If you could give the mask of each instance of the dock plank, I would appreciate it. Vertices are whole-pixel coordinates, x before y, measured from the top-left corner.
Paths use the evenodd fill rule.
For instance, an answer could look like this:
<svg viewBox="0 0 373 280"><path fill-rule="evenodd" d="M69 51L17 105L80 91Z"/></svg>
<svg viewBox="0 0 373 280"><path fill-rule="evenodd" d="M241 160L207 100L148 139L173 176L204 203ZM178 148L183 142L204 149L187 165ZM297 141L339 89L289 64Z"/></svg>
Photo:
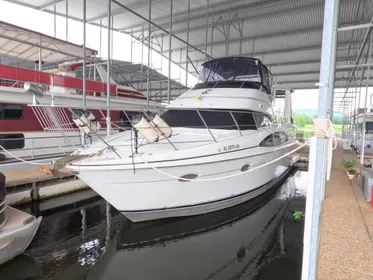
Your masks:
<svg viewBox="0 0 373 280"><path fill-rule="evenodd" d="M19 185L45 181L61 178L65 178L73 175L64 169L58 172L52 173L46 171L52 166L44 166L44 173L42 168L38 167L34 167L21 170L17 170L4 172L6 178L5 187L13 187Z"/></svg>

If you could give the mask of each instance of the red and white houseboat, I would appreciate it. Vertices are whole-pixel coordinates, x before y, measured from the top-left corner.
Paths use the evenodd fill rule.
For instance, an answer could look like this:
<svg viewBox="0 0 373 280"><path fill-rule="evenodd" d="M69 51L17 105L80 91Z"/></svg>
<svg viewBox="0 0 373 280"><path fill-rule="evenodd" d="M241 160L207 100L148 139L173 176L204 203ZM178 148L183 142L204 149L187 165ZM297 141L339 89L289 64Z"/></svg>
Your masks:
<svg viewBox="0 0 373 280"><path fill-rule="evenodd" d="M80 130L74 122L70 108L82 108L83 90L83 80L76 77L75 70L84 64L71 58L75 55L79 57L82 53L82 47L68 42L3 22L0 22L0 31L4 37L0 37L0 55L5 53L4 46L9 50L3 55L27 61L51 62L66 61L58 65L58 68L38 71L0 64L0 171L5 171L24 168L28 164L20 160L42 163L47 163L65 154L72 153L82 142ZM127 117L122 110L129 112L137 112L150 108L154 110L159 110L164 106L151 100L132 87L117 84L114 80L110 79L110 119L106 118L107 102L107 89L106 70L100 64L92 64L88 67L93 67L98 74L95 80L86 80L86 107L94 116L100 124L97 131L97 135L106 135L108 123L112 132L118 131L127 124ZM41 104L49 104L49 107L33 107L29 105L35 101L35 97L24 89L24 85L28 83L43 89L43 97L39 99ZM98 52L88 49L87 55L94 56ZM16 41L20 37L24 38L26 42ZM38 48L35 42L39 42L42 48ZM54 55L52 46L57 49ZM71 53L70 58L66 53Z"/></svg>

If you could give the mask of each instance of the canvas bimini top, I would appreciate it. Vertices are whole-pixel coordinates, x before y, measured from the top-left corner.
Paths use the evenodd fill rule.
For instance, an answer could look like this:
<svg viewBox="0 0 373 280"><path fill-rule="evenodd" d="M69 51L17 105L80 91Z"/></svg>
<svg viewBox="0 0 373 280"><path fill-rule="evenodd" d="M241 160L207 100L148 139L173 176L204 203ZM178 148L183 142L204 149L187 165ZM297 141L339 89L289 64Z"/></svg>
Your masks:
<svg viewBox="0 0 373 280"><path fill-rule="evenodd" d="M258 88L262 85L269 95L271 93L272 79L272 74L267 67L262 64L260 60L248 57L226 57L212 60L203 63L199 72L199 83L193 89L208 87L234 87L251 88L253 87Z"/></svg>

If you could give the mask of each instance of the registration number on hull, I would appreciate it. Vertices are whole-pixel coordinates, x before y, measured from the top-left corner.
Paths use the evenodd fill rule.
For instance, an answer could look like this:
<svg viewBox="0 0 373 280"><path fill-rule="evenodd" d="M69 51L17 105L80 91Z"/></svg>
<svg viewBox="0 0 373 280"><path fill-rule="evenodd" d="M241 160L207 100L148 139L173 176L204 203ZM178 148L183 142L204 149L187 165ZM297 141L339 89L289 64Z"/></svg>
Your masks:
<svg viewBox="0 0 373 280"><path fill-rule="evenodd" d="M218 149L218 152L225 152L239 149L240 147L240 145L238 144L232 144L234 145L230 145L224 146Z"/></svg>

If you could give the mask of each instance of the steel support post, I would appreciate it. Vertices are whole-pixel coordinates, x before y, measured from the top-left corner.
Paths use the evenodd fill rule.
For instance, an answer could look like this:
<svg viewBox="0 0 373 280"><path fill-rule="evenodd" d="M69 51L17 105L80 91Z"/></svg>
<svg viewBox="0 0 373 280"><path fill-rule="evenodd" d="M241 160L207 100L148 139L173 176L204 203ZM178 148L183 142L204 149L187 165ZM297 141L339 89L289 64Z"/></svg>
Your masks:
<svg viewBox="0 0 373 280"><path fill-rule="evenodd" d="M53 9L54 23L54 37L56 37L56 6L55 4Z"/></svg>
<svg viewBox="0 0 373 280"><path fill-rule="evenodd" d="M340 7L339 6L339 1L336 1L335 8L337 12L337 16L333 18L332 44L336 47L331 47L331 65L334 65L330 69L328 85L329 84L328 98L328 102L329 104L333 104L334 92L334 88L336 69L335 69L337 54L337 42L338 32L339 18L338 16ZM331 106L331 110L330 112L331 120L333 117L333 106Z"/></svg>
<svg viewBox="0 0 373 280"><path fill-rule="evenodd" d="M209 0L207 0L206 11L206 21L205 36L205 60L207 60L207 46L208 30L208 21L209 5Z"/></svg>
<svg viewBox="0 0 373 280"><path fill-rule="evenodd" d="M107 53L108 51L107 58L107 82L106 80L107 86L107 114L106 118L107 132L107 136L111 135L110 134L111 127L110 110L110 94L111 96L110 88L111 68L110 62L111 56L110 57L111 43L111 31L110 33L111 27L111 0L109 0L108 3L108 19L107 17L108 25L108 38L107 45L108 43Z"/></svg>
<svg viewBox="0 0 373 280"><path fill-rule="evenodd" d="M149 20L148 25L148 48L147 67L147 108L149 111L149 100L151 96L150 95L150 63L151 45L151 8L152 8L151 4L152 0L149 0L149 12L148 16Z"/></svg>
<svg viewBox="0 0 373 280"><path fill-rule="evenodd" d="M143 75L144 77L143 70L143 65L144 61L142 60L144 60L143 55L144 57L144 40L145 42L144 33L144 27L142 27L142 33L141 37L142 35L141 44L141 64L140 68L141 74L141 91L142 93L144 89L143 88Z"/></svg>
<svg viewBox="0 0 373 280"><path fill-rule="evenodd" d="M83 108L87 107L86 106L86 0L83 0Z"/></svg>
<svg viewBox="0 0 373 280"><path fill-rule="evenodd" d="M131 29L131 39L130 37L131 41L130 56L130 61L133 62L133 29Z"/></svg>
<svg viewBox="0 0 373 280"><path fill-rule="evenodd" d="M306 206L306 213L304 237L303 257L302 280L312 280L316 279L317 264L318 256L319 230L319 224L323 190L326 182L327 164L328 159L327 157L328 139L312 137L311 140L309 170L310 178L309 176ZM335 17L339 18L338 4L339 0L325 0L322 49L319 89L318 111L317 116L322 119L330 118L330 112L333 105L329 94L334 91L333 84L329 84L330 78L331 68L335 68L332 57L333 51L332 49L337 47L333 39Z"/></svg>
<svg viewBox="0 0 373 280"><path fill-rule="evenodd" d="M364 160L365 150L365 146L366 128L365 123L366 119L366 115L367 101L369 88L370 74L370 66L368 66L367 75L366 82L367 80L365 98L364 108L363 119L362 138L362 142L361 155L360 162L363 166ZM369 48L369 64L371 63L372 45L372 36L370 33L369 45L368 50Z"/></svg>
<svg viewBox="0 0 373 280"><path fill-rule="evenodd" d="M67 25L65 27L66 31L65 29L66 33L66 41L68 41L68 0L66 0L66 4L65 6L66 12L65 10L66 16L66 20L65 24Z"/></svg>
<svg viewBox="0 0 373 280"><path fill-rule="evenodd" d="M173 16L173 0L171 0L170 3L170 20L169 39L169 52L168 71L168 94L167 98L168 104L170 104L171 90L171 61L172 49L171 51L172 45L172 32L173 22L172 24Z"/></svg>
<svg viewBox="0 0 373 280"><path fill-rule="evenodd" d="M186 50L186 69L185 67L186 75L186 91L188 88L188 71L189 63L188 59L189 51L189 45L190 27L190 6L191 0L188 0L188 12L187 30L187 34L186 43L187 41Z"/></svg>

